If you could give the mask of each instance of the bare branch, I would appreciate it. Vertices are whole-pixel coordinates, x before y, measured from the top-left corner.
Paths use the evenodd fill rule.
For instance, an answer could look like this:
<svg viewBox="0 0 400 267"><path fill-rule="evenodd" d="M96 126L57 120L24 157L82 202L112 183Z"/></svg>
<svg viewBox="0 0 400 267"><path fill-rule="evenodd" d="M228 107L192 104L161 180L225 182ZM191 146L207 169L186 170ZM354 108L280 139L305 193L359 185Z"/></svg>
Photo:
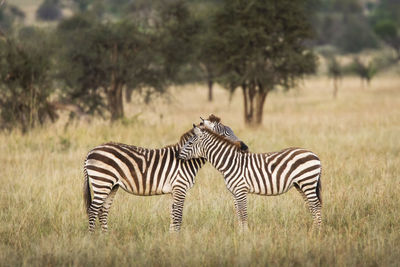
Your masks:
<svg viewBox="0 0 400 267"><path fill-rule="evenodd" d="M5 2L5 0L1 0L0 4L0 8Z"/></svg>

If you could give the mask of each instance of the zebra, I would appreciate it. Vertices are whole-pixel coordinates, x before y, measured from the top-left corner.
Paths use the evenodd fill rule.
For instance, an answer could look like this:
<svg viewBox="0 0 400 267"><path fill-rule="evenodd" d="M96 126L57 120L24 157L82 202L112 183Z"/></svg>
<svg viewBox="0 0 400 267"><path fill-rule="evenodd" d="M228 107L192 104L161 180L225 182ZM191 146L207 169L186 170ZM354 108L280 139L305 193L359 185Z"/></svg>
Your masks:
<svg viewBox="0 0 400 267"><path fill-rule="evenodd" d="M172 204L171 211L170 232L179 232L181 227L183 206L187 191L194 185L194 179L199 169L207 162L202 158L184 161L177 158L179 149L193 134L193 128L182 135L178 143L158 149L150 149L119 143L115 143L111 142L103 144L94 148L88 153L84 163L84 197L86 209L89 221L89 232L94 232L96 219L99 218L103 232L107 232L108 228L107 220L109 210L117 191L120 187L129 193L137 195L146 196L165 194L172 194ZM224 133L226 137L234 140L238 140L233 131L228 134Z"/></svg>
<svg viewBox="0 0 400 267"><path fill-rule="evenodd" d="M248 148L246 144L238 139L239 138L235 137L234 133L231 128L221 123L221 119L213 114L211 114L208 119L199 118L203 121L199 124L202 126L204 125L204 126L213 131L216 132L221 135L231 137L229 138L233 141L239 142L240 146L240 149L245 152L248 152Z"/></svg>
<svg viewBox="0 0 400 267"><path fill-rule="evenodd" d="M322 200L321 195L321 163L318 157L311 151L301 148L288 148L278 152L266 153L245 153L240 150L240 144L217 134L203 125L204 126L197 126L193 124L193 130L194 134L182 147L179 154L179 158L185 160L191 160L195 158L204 158L208 161L219 171L223 174L227 189L232 193L237 214L239 221L239 230L244 231L248 229L247 216L247 194L252 193L262 195L279 195L284 193L294 186L300 193L306 202L313 217L313 224L318 230L322 222L321 217Z"/></svg>

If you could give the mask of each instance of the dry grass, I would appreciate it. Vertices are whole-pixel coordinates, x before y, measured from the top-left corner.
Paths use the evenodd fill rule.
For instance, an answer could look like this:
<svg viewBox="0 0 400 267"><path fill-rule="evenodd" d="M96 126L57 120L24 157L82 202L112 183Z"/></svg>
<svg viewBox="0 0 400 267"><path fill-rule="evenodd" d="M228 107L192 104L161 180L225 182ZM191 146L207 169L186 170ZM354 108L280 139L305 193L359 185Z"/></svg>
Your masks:
<svg viewBox="0 0 400 267"><path fill-rule="evenodd" d="M263 127L250 130L243 125L241 96L238 91L229 104L227 92L217 88L214 103L206 103L206 87L197 85L172 89L170 101L158 100L146 107L138 101L127 106L128 120L111 126L107 122L95 121L90 125L82 122L65 128L63 123L36 130L25 136L18 133L0 135L0 182L0 266L29 265L89 265L104 266L121 264L126 265L259 265L306 266L323 265L327 266L360 265L398 266L400 259L400 179L399 175L400 157L400 78L378 77L369 88L361 89L359 80L347 78L343 82L336 101L331 98L331 84L325 78L314 78L306 81L298 90L287 93L277 92L268 96L265 108ZM82 199L82 166L85 155L90 148L100 143L111 140L149 147L160 147L177 141L182 133L202 116L216 113L247 143L252 151L265 152L291 146L307 147L319 155L323 164L323 229L319 235L310 233L311 217L295 189L279 197L249 196L249 232L243 236L238 235L232 199L225 187L221 175L208 165L199 172L196 186L190 191L185 203L183 229L179 235L168 234L170 196L152 197L138 197L119 191L111 211L108 235L97 233L91 236L87 233L87 221Z"/></svg>

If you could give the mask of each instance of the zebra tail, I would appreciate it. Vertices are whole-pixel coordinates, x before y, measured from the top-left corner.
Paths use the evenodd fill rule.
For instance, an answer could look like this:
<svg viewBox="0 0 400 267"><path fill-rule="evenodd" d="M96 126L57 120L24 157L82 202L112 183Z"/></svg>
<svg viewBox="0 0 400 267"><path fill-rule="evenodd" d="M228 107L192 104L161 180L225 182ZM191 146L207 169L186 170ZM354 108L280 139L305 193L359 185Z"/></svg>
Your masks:
<svg viewBox="0 0 400 267"><path fill-rule="evenodd" d="M317 185L316 191L319 202L320 200L321 206L322 204L322 198L321 194L322 190L321 179L321 175L320 175L318 180Z"/></svg>
<svg viewBox="0 0 400 267"><path fill-rule="evenodd" d="M85 178L84 182L83 195L86 211L87 214L89 214L89 208L92 202L91 194L90 189L88 173L87 172L86 167L84 167L84 174Z"/></svg>

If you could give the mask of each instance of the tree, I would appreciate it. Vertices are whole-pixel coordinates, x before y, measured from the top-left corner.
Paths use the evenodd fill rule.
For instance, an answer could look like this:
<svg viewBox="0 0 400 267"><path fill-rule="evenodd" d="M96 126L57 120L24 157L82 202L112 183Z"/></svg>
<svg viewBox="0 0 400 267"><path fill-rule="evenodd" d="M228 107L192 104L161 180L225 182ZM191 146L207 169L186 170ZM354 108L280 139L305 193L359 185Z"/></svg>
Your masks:
<svg viewBox="0 0 400 267"><path fill-rule="evenodd" d="M353 59L353 64L352 68L354 73L360 77L362 84L363 84L365 80L368 86L369 86L370 82L377 72L377 70L374 65L372 61L368 62L369 63L364 62L357 57Z"/></svg>
<svg viewBox="0 0 400 267"><path fill-rule="evenodd" d="M25 13L22 11L17 7L13 5L8 4L4 1L0 1L0 38L1 36L5 37L6 34L10 33L15 22L22 21L23 21L25 17Z"/></svg>
<svg viewBox="0 0 400 267"><path fill-rule="evenodd" d="M61 68L60 77L62 77L66 86L66 99L70 99L88 113L103 114L105 109L110 113L112 122L124 116L123 101L123 91L125 87L133 89L148 88L146 92L163 91L164 87L164 75L159 63L160 58L152 48L156 40L151 36L138 30L136 26L128 21L103 23L89 18L87 14L82 14L63 21L58 28L60 39L64 48L61 61L66 63Z"/></svg>
<svg viewBox="0 0 400 267"><path fill-rule="evenodd" d="M331 56L329 59L328 66L328 70L329 76L331 76L333 80L334 87L333 96L335 98L337 97L338 89L338 84L341 79L342 79L343 73L342 68L336 58L337 57Z"/></svg>
<svg viewBox="0 0 400 267"><path fill-rule="evenodd" d="M36 12L36 17L39 19L46 21L53 21L58 20L62 18L62 12L59 0L44 0L42 4L39 7Z"/></svg>
<svg viewBox="0 0 400 267"><path fill-rule="evenodd" d="M225 78L225 86L233 90L240 87L242 89L244 106L244 118L247 125L258 125L262 123L263 109L267 94L279 86L291 88L299 78L314 71L316 62L314 54L304 45L305 40L313 35L304 10L304 1L277 0L265 1L247 1L243 0L231 1L226 0L223 6L217 13L213 25L215 40L215 53L218 57L219 67Z"/></svg>
<svg viewBox="0 0 400 267"><path fill-rule="evenodd" d="M343 16L343 27L340 35L336 41L335 39L335 45L343 51L343 52L356 53L368 48L378 48L378 40L376 36L368 23L367 19L362 13L356 14L349 13L345 13Z"/></svg>
<svg viewBox="0 0 400 267"><path fill-rule="evenodd" d="M49 118L52 122L58 118L54 107L50 102L50 97L54 90L53 82L50 78L52 67L53 69L51 58L52 50L46 35L42 32L34 28L23 28L20 32L18 37L8 37L0 40L0 104L1 128L5 129L20 128L24 134L38 124L42 124Z"/></svg>
<svg viewBox="0 0 400 267"><path fill-rule="evenodd" d="M368 22L368 18L364 12L366 4L359 0L339 0L317 1L312 0L308 5L307 9L313 8L316 11L314 16L312 11L311 13L312 25L316 32L316 37L312 42L317 45L331 45L336 47L345 52L355 53L368 48L378 48L378 40Z"/></svg>
<svg viewBox="0 0 400 267"><path fill-rule="evenodd" d="M216 49L215 44L215 36L212 30L211 25L212 21L210 16L211 8L206 8L206 14L202 14L200 21L200 27L199 33L196 39L197 47L197 51L196 60L199 66L203 73L204 78L202 78L206 81L208 88L208 101L212 102L213 98L213 87L214 83L219 76L218 69L218 58Z"/></svg>
<svg viewBox="0 0 400 267"><path fill-rule="evenodd" d="M393 20L386 19L386 20L379 21L374 27L374 30L379 37L388 45L393 48L396 53L397 57L397 61L399 61L400 59L400 36L398 28L396 24Z"/></svg>
<svg viewBox="0 0 400 267"><path fill-rule="evenodd" d="M376 4L372 10L370 17L370 21L374 31L378 35L381 40L392 48L393 48L396 54L396 60L399 61L400 59L400 5L399 1L395 0L381 0Z"/></svg>
<svg viewBox="0 0 400 267"><path fill-rule="evenodd" d="M94 0L72 0L73 8L79 11L80 12L84 12L88 11L89 7L93 1Z"/></svg>
<svg viewBox="0 0 400 267"><path fill-rule="evenodd" d="M193 17L185 1L181 0L174 0L170 1L162 2L157 9L158 18L155 22L155 31L158 38L158 45L155 49L159 50L161 53L166 74L169 79L179 83L178 76L180 70L186 65L190 65L195 60L195 37L199 32L199 21Z"/></svg>

